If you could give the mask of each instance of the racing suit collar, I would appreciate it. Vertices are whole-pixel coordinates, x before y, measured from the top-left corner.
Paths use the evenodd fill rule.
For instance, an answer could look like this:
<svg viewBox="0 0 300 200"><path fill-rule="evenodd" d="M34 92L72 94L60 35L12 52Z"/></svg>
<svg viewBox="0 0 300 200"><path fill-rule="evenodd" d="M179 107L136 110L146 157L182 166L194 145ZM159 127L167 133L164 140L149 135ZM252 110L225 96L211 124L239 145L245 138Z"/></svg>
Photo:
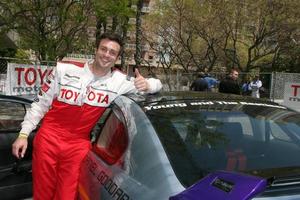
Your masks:
<svg viewBox="0 0 300 200"><path fill-rule="evenodd" d="M92 64L94 60L89 60L89 61L85 63L84 67L85 73L86 71L87 76L92 77L93 77L94 80L101 80L101 79L103 80L108 78L111 77L112 73L111 70L106 74L103 76L97 76L93 74L89 67L89 65L91 65Z"/></svg>

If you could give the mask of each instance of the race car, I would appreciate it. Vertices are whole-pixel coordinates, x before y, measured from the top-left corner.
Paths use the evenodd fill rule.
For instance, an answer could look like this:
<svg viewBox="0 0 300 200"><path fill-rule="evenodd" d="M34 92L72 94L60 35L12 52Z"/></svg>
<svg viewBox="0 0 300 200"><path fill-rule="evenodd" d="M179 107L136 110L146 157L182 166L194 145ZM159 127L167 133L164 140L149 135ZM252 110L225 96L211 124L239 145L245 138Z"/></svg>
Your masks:
<svg viewBox="0 0 300 200"><path fill-rule="evenodd" d="M108 200L112 199L125 200L144 200L163 199L177 200L182 199L225 200L254 199L263 200L300 199L300 131L300 114L283 106L267 100L235 95L206 92L183 92L164 92L154 95L145 96L141 95L121 96L117 98L94 129L92 135L92 148L81 164L78 192L80 200Z"/></svg>
<svg viewBox="0 0 300 200"><path fill-rule="evenodd" d="M25 115L27 109L29 108L32 101L26 98L2 95L0 95L0 200L21 199L33 196L32 195L32 172L31 167L32 141L35 134L36 130L33 132L29 138L28 149L26 153L24 158L21 160L16 159L12 154L12 144L17 137L21 128L21 123Z"/></svg>

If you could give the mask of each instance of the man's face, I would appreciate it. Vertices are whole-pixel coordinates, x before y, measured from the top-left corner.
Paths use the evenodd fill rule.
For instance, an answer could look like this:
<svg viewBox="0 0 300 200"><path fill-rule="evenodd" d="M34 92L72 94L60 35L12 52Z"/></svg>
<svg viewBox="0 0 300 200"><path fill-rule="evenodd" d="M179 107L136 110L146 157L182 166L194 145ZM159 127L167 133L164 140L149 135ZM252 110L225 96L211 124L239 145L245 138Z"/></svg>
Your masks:
<svg viewBox="0 0 300 200"><path fill-rule="evenodd" d="M239 73L236 71L232 71L231 76L233 80L237 80L238 78Z"/></svg>
<svg viewBox="0 0 300 200"><path fill-rule="evenodd" d="M120 46L117 42L109 40L110 39L102 39L99 44L97 51L96 49L95 57L96 67L105 69L109 69L113 67L118 58L120 51Z"/></svg>

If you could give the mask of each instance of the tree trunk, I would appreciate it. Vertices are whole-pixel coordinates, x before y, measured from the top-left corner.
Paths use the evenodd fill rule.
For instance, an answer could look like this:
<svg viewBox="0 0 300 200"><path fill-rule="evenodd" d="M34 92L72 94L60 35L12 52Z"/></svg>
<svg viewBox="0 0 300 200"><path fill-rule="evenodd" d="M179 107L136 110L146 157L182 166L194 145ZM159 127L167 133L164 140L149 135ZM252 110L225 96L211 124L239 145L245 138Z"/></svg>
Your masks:
<svg viewBox="0 0 300 200"><path fill-rule="evenodd" d="M141 27L142 21L142 14L143 0L138 0L137 4L136 19L136 50L135 59L136 67L139 67L141 63L142 47L141 40L142 42L142 31Z"/></svg>

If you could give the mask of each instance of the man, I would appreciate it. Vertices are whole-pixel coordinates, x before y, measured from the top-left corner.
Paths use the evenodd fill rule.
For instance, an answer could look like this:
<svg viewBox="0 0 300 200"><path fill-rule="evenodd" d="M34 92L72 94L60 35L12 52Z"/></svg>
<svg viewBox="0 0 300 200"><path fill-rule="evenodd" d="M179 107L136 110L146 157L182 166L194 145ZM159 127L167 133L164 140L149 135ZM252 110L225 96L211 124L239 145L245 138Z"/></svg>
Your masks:
<svg viewBox="0 0 300 200"><path fill-rule="evenodd" d="M230 73L225 79L221 80L220 84L219 85L219 92L223 93L240 94L240 87L238 81L237 81L239 73L237 69L232 69Z"/></svg>
<svg viewBox="0 0 300 200"><path fill-rule="evenodd" d="M213 87L214 88L218 85L219 81L215 78L213 77L209 74L205 74L204 80L205 79L207 81L208 85L208 91L213 91Z"/></svg>
<svg viewBox="0 0 300 200"><path fill-rule="evenodd" d="M159 91L162 87L161 82L157 79L145 79L136 69L135 73L136 77L129 80L126 75L113 68L122 50L122 43L118 35L105 33L100 38L95 54L95 59L84 64L72 63L58 63L54 74L51 74L42 88L37 100L32 105L30 110L26 113L19 136L13 144L12 152L18 159L24 156L27 146L27 137L43 117L43 121L34 140L32 171L33 171L33 198L36 200L71 200L76 198L76 192L80 163L90 148L89 134L95 124L104 111L116 97L122 94L141 91L151 93Z"/></svg>
<svg viewBox="0 0 300 200"><path fill-rule="evenodd" d="M252 79L254 80L250 82L248 90L249 89L251 92L251 96L255 98L260 98L260 94L259 90L262 86L262 82L259 80L259 76L257 74L254 79Z"/></svg>
<svg viewBox="0 0 300 200"><path fill-rule="evenodd" d="M197 76L197 79L193 81L193 82L190 87L190 90L197 91L208 91L208 84L206 80L204 79L204 75L205 74L201 73Z"/></svg>

